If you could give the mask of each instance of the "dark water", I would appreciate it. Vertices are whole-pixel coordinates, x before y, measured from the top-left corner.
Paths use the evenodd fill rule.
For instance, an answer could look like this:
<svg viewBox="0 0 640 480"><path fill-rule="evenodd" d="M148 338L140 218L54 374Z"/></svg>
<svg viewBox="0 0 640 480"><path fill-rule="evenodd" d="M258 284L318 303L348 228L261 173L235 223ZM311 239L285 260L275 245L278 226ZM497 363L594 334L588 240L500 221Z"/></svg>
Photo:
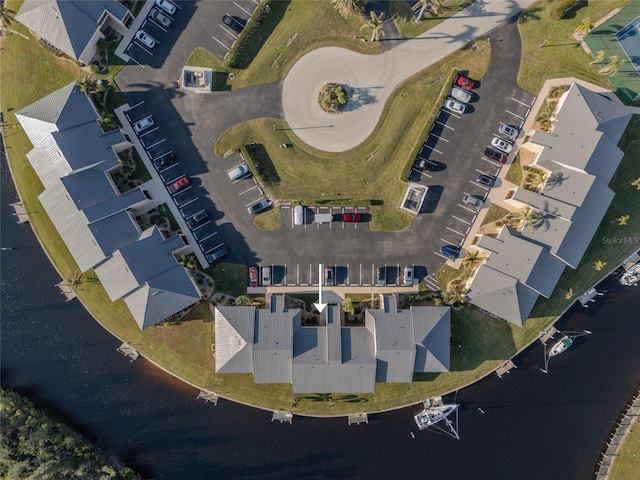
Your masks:
<svg viewBox="0 0 640 480"><path fill-rule="evenodd" d="M601 448L624 404L637 386L640 376L640 325L636 313L640 298L639 289L620 287L615 280L607 279L601 287L611 290L588 310L576 306L560 321L560 328L572 330L590 329L594 335L577 339L575 346L551 362L549 375L541 374L542 349L536 344L517 358L518 369L501 379L493 376L459 392L461 441L430 432L417 432L411 438L413 408L369 417L370 425L348 426L345 419L312 419L296 417L292 425L270 423L271 414L221 400L216 407L194 399L198 393L141 360L132 363L115 351L119 344L74 301L67 303L52 285L61 281L44 256L28 225L17 225L8 205L16 199L4 159L2 163L2 247L15 247L1 252L2 314L1 333L2 385L28 396L40 407L86 434L147 477L172 479L227 478L302 478L557 479L590 479Z"/></svg>

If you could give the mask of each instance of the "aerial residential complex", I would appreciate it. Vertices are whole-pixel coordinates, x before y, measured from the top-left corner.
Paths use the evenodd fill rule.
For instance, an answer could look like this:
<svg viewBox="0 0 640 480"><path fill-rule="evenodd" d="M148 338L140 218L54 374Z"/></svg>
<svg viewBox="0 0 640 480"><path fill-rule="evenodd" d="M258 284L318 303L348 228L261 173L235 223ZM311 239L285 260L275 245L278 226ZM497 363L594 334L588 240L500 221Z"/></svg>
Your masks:
<svg viewBox="0 0 640 480"><path fill-rule="evenodd" d="M482 236L475 246L488 254L486 262L481 265L470 280L467 296L471 303L496 316L520 326L525 323L539 295L550 297L565 267L577 268L615 194L608 186L623 156L617 145L632 116L631 111L611 92L596 92L574 82L558 103L550 132L536 131L528 132L520 149L530 151L535 157L532 165L544 171L545 179L538 192L518 187L508 192L506 202L522 208L530 207L539 217L516 233L504 225L497 237Z"/></svg>
<svg viewBox="0 0 640 480"><path fill-rule="evenodd" d="M27 156L46 189L39 197L40 201L82 272L93 268L112 301L123 298L141 330L164 320L201 300L200 290L187 269L179 265L177 257L188 249L181 235L166 238L156 225L142 230L135 218L155 206L144 184L121 194L111 175L120 169L118 155L133 148L120 129L104 132L99 124L99 117L87 95L81 92L80 87L72 83L19 111L16 116L34 147Z"/></svg>

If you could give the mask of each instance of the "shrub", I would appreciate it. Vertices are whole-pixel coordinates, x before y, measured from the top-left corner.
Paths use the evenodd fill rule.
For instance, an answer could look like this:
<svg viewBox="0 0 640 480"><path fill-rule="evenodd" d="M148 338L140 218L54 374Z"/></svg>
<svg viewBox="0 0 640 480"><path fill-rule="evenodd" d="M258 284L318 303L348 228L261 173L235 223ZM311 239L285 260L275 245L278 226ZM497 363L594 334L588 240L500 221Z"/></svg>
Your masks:
<svg viewBox="0 0 640 480"><path fill-rule="evenodd" d="M562 0L558 5L553 12L553 18L556 20L560 20L564 18L566 14L572 9L576 7L580 2L573 0Z"/></svg>

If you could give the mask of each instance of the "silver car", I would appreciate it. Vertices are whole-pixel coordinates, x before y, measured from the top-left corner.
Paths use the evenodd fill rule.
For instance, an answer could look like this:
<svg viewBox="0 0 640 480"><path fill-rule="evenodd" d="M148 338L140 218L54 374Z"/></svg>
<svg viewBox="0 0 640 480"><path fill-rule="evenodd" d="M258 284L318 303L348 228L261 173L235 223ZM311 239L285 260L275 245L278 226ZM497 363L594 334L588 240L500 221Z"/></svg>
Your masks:
<svg viewBox="0 0 640 480"><path fill-rule="evenodd" d="M140 30L136 33L135 37L136 39L149 48L153 48L156 44L156 40L144 31Z"/></svg>
<svg viewBox="0 0 640 480"><path fill-rule="evenodd" d="M502 124L501 124L499 128L499 133L504 136L510 140L514 140L517 137L518 133L518 129L515 128L508 125Z"/></svg>
<svg viewBox="0 0 640 480"><path fill-rule="evenodd" d="M404 285L407 286L413 286L413 267L411 266L406 266L404 269L404 276L403 274L404 280Z"/></svg>
<svg viewBox="0 0 640 480"><path fill-rule="evenodd" d="M481 209L484 204L484 201L480 198L477 197L473 195L466 194L463 199L463 203L473 206L477 209Z"/></svg>
<svg viewBox="0 0 640 480"><path fill-rule="evenodd" d="M456 113L463 114L465 110L465 104L463 104L451 98L447 98L445 102L444 106L446 109Z"/></svg>
<svg viewBox="0 0 640 480"><path fill-rule="evenodd" d="M512 151L513 147L511 143L504 139L496 136L491 142L491 145L496 148L508 154Z"/></svg>
<svg viewBox="0 0 640 480"><path fill-rule="evenodd" d="M470 93L460 88L454 86L451 90L450 95L453 98L463 103L469 103L470 99L472 98Z"/></svg>

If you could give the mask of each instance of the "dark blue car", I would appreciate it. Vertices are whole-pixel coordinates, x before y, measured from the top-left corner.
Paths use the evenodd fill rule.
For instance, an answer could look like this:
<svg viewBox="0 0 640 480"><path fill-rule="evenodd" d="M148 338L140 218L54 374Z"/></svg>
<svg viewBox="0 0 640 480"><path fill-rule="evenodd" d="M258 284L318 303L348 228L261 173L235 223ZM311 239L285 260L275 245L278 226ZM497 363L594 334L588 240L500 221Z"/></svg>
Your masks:
<svg viewBox="0 0 640 480"><path fill-rule="evenodd" d="M441 247L440 251L442 255L449 257L453 259L457 259L459 257L460 251L460 247L452 245L445 245Z"/></svg>

